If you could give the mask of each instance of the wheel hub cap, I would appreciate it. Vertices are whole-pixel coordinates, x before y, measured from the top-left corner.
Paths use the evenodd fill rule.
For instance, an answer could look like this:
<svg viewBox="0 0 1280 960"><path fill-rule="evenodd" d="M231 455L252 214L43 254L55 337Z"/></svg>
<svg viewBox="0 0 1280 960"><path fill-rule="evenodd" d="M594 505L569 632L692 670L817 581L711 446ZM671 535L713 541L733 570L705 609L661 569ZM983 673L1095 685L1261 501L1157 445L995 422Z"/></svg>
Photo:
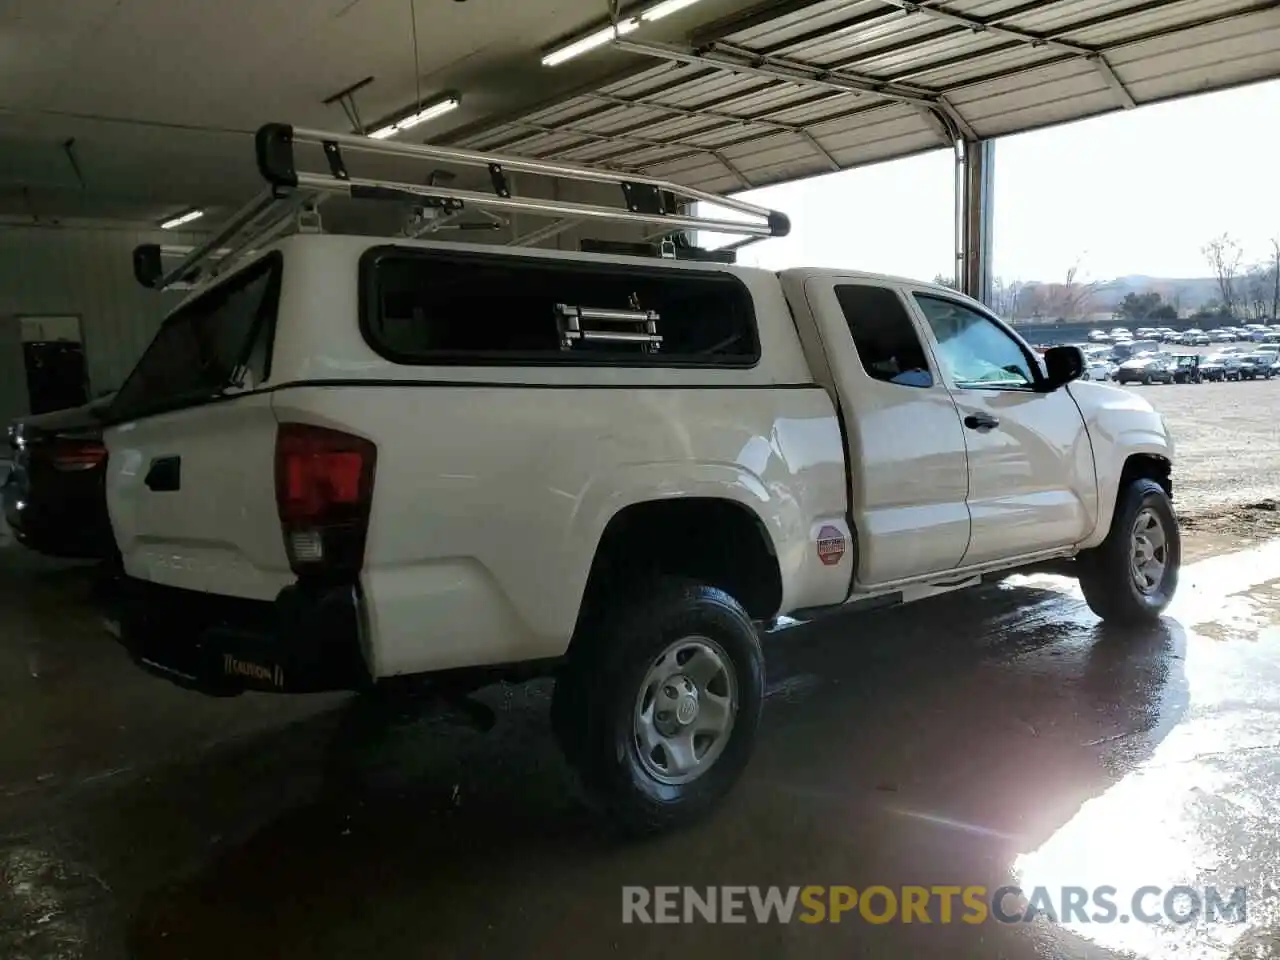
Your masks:
<svg viewBox="0 0 1280 960"><path fill-rule="evenodd" d="M697 720L699 713L698 688L691 679L682 675L676 675L663 683L655 699L655 724L663 736L669 737L677 734L681 729L689 726Z"/></svg>
<svg viewBox="0 0 1280 960"><path fill-rule="evenodd" d="M705 637L689 637L672 644L652 664L643 681L636 702L633 731L637 754L646 772L660 782L676 784L688 782L703 774L717 760L730 738L737 706L736 677L731 659L717 643Z"/></svg>
<svg viewBox="0 0 1280 960"><path fill-rule="evenodd" d="M1163 522L1153 509L1147 508L1140 511L1134 522L1131 538L1131 572L1134 584L1142 594L1148 595L1160 589L1168 561L1168 541Z"/></svg>

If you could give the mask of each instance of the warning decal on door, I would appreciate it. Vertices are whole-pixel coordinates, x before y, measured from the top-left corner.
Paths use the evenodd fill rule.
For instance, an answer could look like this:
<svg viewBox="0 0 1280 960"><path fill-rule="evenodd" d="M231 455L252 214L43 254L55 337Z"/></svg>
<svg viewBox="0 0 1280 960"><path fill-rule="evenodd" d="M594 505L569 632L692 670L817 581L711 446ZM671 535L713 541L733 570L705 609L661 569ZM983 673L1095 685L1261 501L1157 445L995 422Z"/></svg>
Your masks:
<svg viewBox="0 0 1280 960"><path fill-rule="evenodd" d="M824 565L838 565L846 550L846 538L842 531L832 525L825 525L818 531L816 547L818 556Z"/></svg>

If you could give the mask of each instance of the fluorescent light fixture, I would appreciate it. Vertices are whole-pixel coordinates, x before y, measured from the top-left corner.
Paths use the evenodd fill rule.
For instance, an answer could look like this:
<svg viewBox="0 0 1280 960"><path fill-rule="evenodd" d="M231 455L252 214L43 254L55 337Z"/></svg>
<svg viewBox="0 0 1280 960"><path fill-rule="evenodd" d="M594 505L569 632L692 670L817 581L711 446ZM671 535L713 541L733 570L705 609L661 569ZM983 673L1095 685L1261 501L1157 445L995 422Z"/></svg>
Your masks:
<svg viewBox="0 0 1280 960"><path fill-rule="evenodd" d="M640 17L645 21L655 21L692 5L699 0L664 0L652 7L641 12Z"/></svg>
<svg viewBox="0 0 1280 960"><path fill-rule="evenodd" d="M635 17L619 21L615 26L611 24L551 52L543 57L541 62L545 66L556 66L609 43L618 37L631 33L638 28L639 22Z"/></svg>
<svg viewBox="0 0 1280 960"><path fill-rule="evenodd" d="M193 209L164 221L160 224L160 228L166 230L173 229L198 219L204 215L204 209Z"/></svg>
<svg viewBox="0 0 1280 960"><path fill-rule="evenodd" d="M422 109L373 131L367 135L373 139L385 139L425 122L439 117L457 108L460 104L460 95L452 94Z"/></svg>

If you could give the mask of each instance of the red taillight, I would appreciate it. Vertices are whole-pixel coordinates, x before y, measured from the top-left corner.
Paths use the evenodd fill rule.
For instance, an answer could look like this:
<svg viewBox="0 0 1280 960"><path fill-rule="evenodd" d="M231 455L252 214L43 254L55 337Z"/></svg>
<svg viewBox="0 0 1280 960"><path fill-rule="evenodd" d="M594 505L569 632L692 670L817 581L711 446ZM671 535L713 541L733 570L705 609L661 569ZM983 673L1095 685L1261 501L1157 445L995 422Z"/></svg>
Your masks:
<svg viewBox="0 0 1280 960"><path fill-rule="evenodd" d="M55 470L66 472L91 470L100 466L105 462L108 452L102 443L95 441L60 441L49 451L48 460Z"/></svg>
<svg viewBox="0 0 1280 960"><path fill-rule="evenodd" d="M376 446L367 440L335 430L310 425L286 423L279 426L276 445L276 490L278 511L291 568L299 575L329 575L349 577L358 574L363 564L376 461Z"/></svg>

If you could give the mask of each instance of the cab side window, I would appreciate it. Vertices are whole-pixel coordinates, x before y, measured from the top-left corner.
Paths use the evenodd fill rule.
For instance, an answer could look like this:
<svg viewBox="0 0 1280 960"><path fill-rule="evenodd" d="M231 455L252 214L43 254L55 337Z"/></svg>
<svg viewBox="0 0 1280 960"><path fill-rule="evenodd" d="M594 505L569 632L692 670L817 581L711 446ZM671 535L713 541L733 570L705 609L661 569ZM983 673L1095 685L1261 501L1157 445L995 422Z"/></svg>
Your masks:
<svg viewBox="0 0 1280 960"><path fill-rule="evenodd" d="M931 387L934 382L922 344L912 321L897 293L889 288L849 284L835 286L835 294L843 312L864 370L874 379L908 387Z"/></svg>
<svg viewBox="0 0 1280 960"><path fill-rule="evenodd" d="M1025 389L1034 386L1036 381L1029 358L1021 345L1002 328L988 317L948 298L916 293L915 297L931 328L938 345L938 362L958 388L980 388Z"/></svg>

